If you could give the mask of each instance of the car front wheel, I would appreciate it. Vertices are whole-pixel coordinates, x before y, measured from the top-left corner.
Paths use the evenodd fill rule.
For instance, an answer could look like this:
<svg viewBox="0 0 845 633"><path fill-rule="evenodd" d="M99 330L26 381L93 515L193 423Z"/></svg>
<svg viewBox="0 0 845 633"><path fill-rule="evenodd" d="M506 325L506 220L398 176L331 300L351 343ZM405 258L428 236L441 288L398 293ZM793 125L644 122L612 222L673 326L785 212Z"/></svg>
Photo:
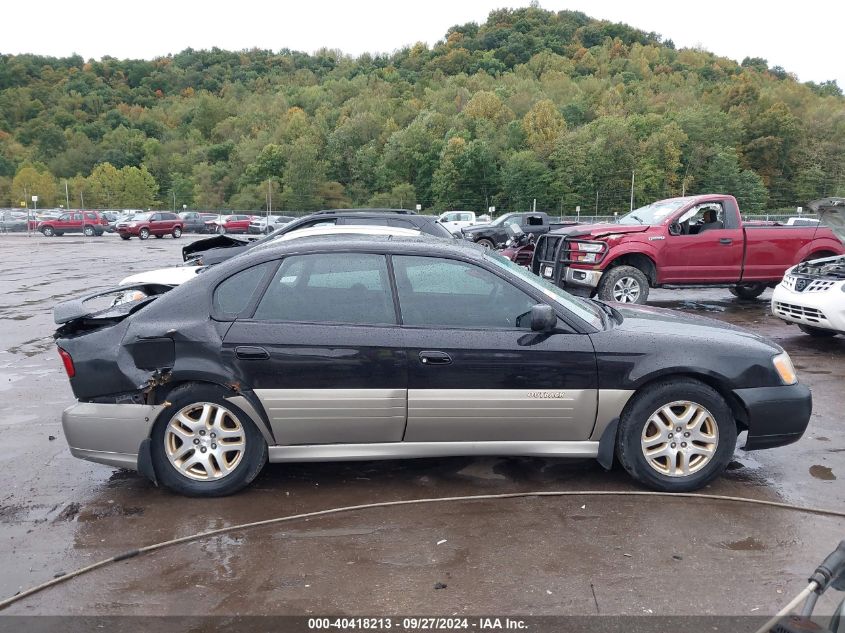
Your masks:
<svg viewBox="0 0 845 633"><path fill-rule="evenodd" d="M649 293L649 284L648 279L642 271L635 267L622 265L611 268L602 275L597 290L598 297L605 301L613 301L623 303L645 304Z"/></svg>
<svg viewBox="0 0 845 633"><path fill-rule="evenodd" d="M139 232L139 236L138 234L139 239L144 240L148 239L150 235L150 231L146 228L142 228Z"/></svg>
<svg viewBox="0 0 845 633"><path fill-rule="evenodd" d="M221 389L210 385L194 385L169 394L169 404L158 417L152 434L151 455L157 479L166 487L178 493L189 496L208 497L222 496L234 493L246 486L255 478L267 461L267 445L259 430L244 412L227 401Z"/></svg>
<svg viewBox="0 0 845 633"><path fill-rule="evenodd" d="M729 288L729 292L736 297L745 300L751 300L760 296L766 289L766 285L761 283L749 283L747 284L739 284Z"/></svg>
<svg viewBox="0 0 845 633"><path fill-rule="evenodd" d="M481 238L476 241L476 244L485 248L487 248L491 249L495 247L495 245L493 241L487 238Z"/></svg>
<svg viewBox="0 0 845 633"><path fill-rule="evenodd" d="M636 480L647 487L664 492L684 492L701 488L723 472L732 457L736 443L737 427L731 411L724 399L708 385L691 379L679 379L652 384L636 394L625 410L620 420L617 436L616 453L622 466Z"/></svg>
<svg viewBox="0 0 845 633"><path fill-rule="evenodd" d="M121 239L126 241L130 239L131 237L130 235L126 234L120 234L120 237Z"/></svg>
<svg viewBox="0 0 845 633"><path fill-rule="evenodd" d="M49 226L47 226L42 228L41 233L46 237L51 237L55 235L54 229Z"/></svg>

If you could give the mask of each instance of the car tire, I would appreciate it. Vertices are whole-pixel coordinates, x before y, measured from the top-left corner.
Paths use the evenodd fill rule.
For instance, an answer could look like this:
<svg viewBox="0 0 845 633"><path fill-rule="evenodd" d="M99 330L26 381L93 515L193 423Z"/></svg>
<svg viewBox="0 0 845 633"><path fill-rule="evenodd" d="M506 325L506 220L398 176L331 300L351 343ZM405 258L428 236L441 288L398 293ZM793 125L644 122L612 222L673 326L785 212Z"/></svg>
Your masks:
<svg viewBox="0 0 845 633"><path fill-rule="evenodd" d="M64 232L62 231L55 231L54 234L55 236L60 237L64 235Z"/></svg>
<svg viewBox="0 0 845 633"><path fill-rule="evenodd" d="M104 235L104 231L95 231L95 236L97 237L101 237Z"/></svg>
<svg viewBox="0 0 845 633"><path fill-rule="evenodd" d="M221 225L217 227L215 232L218 234L222 234L221 235L226 233L226 227Z"/></svg>
<svg viewBox="0 0 845 633"><path fill-rule="evenodd" d="M719 393L709 386L694 379L685 378L662 381L648 386L636 394L626 407L620 419L616 441L616 454L623 468L638 482L652 489L665 492L686 492L701 488L723 472L733 456L737 437L737 428L731 409ZM685 443L699 450L691 453L680 447ZM696 425L700 434L700 439L695 439ZM684 464L689 473L684 473ZM678 428L682 429L678 438Z"/></svg>
<svg viewBox="0 0 845 633"><path fill-rule="evenodd" d="M176 239L180 238L182 235L182 229L178 227L174 227L174 228L171 233L173 238Z"/></svg>
<svg viewBox="0 0 845 633"><path fill-rule="evenodd" d="M83 235L86 237L93 237L95 234L95 230L93 226L87 225L83 227Z"/></svg>
<svg viewBox="0 0 845 633"><path fill-rule="evenodd" d="M165 236L162 234L154 234L155 238L157 239L161 239Z"/></svg>
<svg viewBox="0 0 845 633"><path fill-rule="evenodd" d="M797 324L800 330L806 334L815 337L822 338L826 338L836 336L839 332L822 328L820 328L803 324Z"/></svg>
<svg viewBox="0 0 845 633"><path fill-rule="evenodd" d="M146 228L141 228L138 235L139 239L144 240L148 239L150 235L150 231Z"/></svg>
<svg viewBox="0 0 845 633"><path fill-rule="evenodd" d="M736 297L745 300L753 300L761 295L765 292L767 285L760 283L750 283L748 284L738 284L729 288L729 292Z"/></svg>
<svg viewBox="0 0 845 633"><path fill-rule="evenodd" d="M487 238L482 238L475 241L475 243L482 247L491 249L495 248L495 243L491 240Z"/></svg>
<svg viewBox="0 0 845 633"><path fill-rule="evenodd" d="M46 226L41 229L42 234L46 237L51 237L55 236L55 232L53 228L49 226Z"/></svg>
<svg viewBox="0 0 845 633"><path fill-rule="evenodd" d="M604 301L612 301L625 303L646 304L649 292L649 280L641 270L632 266L621 265L606 270L600 280L597 290L597 296Z"/></svg>
<svg viewBox="0 0 845 633"><path fill-rule="evenodd" d="M126 241L130 240L131 236L129 235L120 235L120 237L121 239Z"/></svg>
<svg viewBox="0 0 845 633"><path fill-rule="evenodd" d="M151 437L151 457L156 477L159 483L174 492L193 497L218 497L235 493L251 483L266 463L268 455L267 445L261 433L246 413L226 400L224 390L214 385L192 384L176 389L168 395L168 403L156 420ZM230 441L241 440L240 449L221 453L210 434L219 429L235 434ZM176 422L179 415L182 420L190 420L199 426L191 430L185 425ZM207 424L201 425L202 416L207 407L210 412ZM193 447L207 448L201 457ZM226 474L222 460L231 460L226 468L232 469ZM201 460L192 465L195 456ZM182 456L184 445L187 452ZM217 417L222 410L222 418Z"/></svg>

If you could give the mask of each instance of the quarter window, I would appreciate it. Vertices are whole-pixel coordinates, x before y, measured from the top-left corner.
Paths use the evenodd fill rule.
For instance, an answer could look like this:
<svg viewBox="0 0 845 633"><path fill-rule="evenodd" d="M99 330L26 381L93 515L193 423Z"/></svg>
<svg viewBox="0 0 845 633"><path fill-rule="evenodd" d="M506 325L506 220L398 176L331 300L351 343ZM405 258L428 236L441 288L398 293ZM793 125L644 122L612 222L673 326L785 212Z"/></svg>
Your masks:
<svg viewBox="0 0 845 633"><path fill-rule="evenodd" d="M381 255L352 253L331 253L315 255L290 256L284 260L257 307L254 318L260 320L365 324L395 324L396 320L385 257Z"/></svg>
<svg viewBox="0 0 845 633"><path fill-rule="evenodd" d="M405 325L474 328L530 328L530 310L537 302L528 295L503 279L481 267L461 261L429 257L405 256L394 256L393 260L402 318Z"/></svg>
<svg viewBox="0 0 845 633"><path fill-rule="evenodd" d="M214 311L219 314L232 317L238 316L249 306L261 282L277 262L267 262L238 272L219 284L214 292L213 303Z"/></svg>

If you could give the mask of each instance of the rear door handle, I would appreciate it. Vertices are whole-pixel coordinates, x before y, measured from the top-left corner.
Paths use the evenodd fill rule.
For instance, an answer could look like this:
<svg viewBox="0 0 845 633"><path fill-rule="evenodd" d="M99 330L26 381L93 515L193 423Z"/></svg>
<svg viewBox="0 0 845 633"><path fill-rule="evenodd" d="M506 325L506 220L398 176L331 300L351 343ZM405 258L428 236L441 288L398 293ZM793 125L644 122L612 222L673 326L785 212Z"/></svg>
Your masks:
<svg viewBox="0 0 845 633"><path fill-rule="evenodd" d="M444 365L451 364L452 360L448 353L440 351L420 351L419 357L422 364L431 365Z"/></svg>
<svg viewBox="0 0 845 633"><path fill-rule="evenodd" d="M730 238L720 238L719 243L725 245L731 245L733 240Z"/></svg>
<svg viewBox="0 0 845 633"><path fill-rule="evenodd" d="M240 346L235 348L236 357L240 359L251 360L263 360L269 358L269 354L264 348L249 346Z"/></svg>

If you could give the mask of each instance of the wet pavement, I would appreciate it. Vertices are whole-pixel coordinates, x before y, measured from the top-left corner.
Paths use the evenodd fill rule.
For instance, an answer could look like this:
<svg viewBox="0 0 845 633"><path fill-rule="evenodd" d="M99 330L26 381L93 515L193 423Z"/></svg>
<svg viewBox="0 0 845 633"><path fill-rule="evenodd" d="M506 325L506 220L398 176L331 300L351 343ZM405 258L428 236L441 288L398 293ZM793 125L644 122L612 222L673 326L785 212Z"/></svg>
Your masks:
<svg viewBox="0 0 845 633"><path fill-rule="evenodd" d="M229 533L120 562L13 604L5 613L129 615L340 614L757 614L773 612L802 588L811 569L845 536L845 520L748 505L703 500L630 497L537 497L386 508L348 513ZM101 559L147 544L224 526L326 508L400 499L547 490L639 490L618 468L607 474L593 461L516 458L461 458L352 463L269 465L249 489L233 497L210 500L185 499L156 488L140 475L71 458L62 434L60 414L73 398L52 341L52 306L59 300L112 284L132 273L179 263L179 249L191 238L123 242L114 236L52 238L0 235L0 435L5 440L0 462L4 479L0 494L0 598ZM749 454L738 449L728 472L703 492L845 509L845 437L843 433L845 337L816 341L768 314L769 291L758 301L740 302L723 289L653 291L650 304L707 315L752 329L778 341L791 355L801 378L814 392L814 414L804 439L791 446Z"/></svg>

